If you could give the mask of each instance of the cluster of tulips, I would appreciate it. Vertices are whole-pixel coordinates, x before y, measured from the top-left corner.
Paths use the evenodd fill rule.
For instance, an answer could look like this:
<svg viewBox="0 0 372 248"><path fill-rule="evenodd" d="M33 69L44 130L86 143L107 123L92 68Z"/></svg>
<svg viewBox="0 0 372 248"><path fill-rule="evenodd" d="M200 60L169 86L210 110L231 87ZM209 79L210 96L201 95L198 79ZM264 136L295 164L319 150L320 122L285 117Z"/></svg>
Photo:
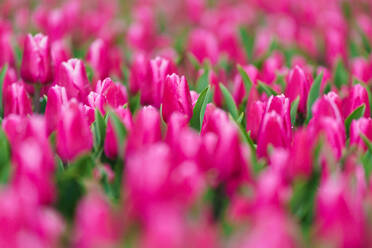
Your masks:
<svg viewBox="0 0 372 248"><path fill-rule="evenodd" d="M372 0L362 0L88 0L1 0L0 8L0 247L25 248L74 247L78 248L125 247L162 248L206 247L251 248L333 247L354 248L372 247L372 42Z"/></svg>

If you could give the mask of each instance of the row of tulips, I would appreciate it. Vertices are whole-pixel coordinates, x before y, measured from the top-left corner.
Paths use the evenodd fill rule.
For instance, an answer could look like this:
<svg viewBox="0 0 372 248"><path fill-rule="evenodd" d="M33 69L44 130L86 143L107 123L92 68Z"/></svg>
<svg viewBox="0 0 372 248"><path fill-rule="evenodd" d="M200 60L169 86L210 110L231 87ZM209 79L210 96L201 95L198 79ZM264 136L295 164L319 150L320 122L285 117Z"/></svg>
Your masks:
<svg viewBox="0 0 372 248"><path fill-rule="evenodd" d="M253 0L247 1L159 0L118 1L89 0L44 1L3 0L0 5L0 247L80 247L84 248L107 247L346 247L372 247L372 178L372 96L371 92L372 70L371 47L372 33L371 0L321 0Z"/></svg>

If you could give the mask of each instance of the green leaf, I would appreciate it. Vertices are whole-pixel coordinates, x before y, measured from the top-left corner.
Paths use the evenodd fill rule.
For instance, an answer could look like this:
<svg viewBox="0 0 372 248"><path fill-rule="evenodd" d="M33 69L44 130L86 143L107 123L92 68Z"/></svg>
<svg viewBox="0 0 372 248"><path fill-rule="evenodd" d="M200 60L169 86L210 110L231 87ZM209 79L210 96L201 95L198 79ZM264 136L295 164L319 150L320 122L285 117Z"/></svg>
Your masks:
<svg viewBox="0 0 372 248"><path fill-rule="evenodd" d="M102 147L104 142L106 131L106 125L104 119L104 118L98 109L96 109L95 112L95 120L93 124L95 141L95 147L96 151L100 150Z"/></svg>
<svg viewBox="0 0 372 248"><path fill-rule="evenodd" d="M276 96L277 94L277 92L273 89L264 83L260 81L258 81L258 89L261 93L262 92L266 93L267 96L272 96L272 95Z"/></svg>
<svg viewBox="0 0 372 248"><path fill-rule="evenodd" d="M240 37L246 54L248 59L251 60L253 56L254 41L254 37L253 35L249 35L247 31L244 27L240 27L242 28L239 28Z"/></svg>
<svg viewBox="0 0 372 248"><path fill-rule="evenodd" d="M348 83L348 77L349 79L348 73L341 59L338 59L337 62L336 68L335 70L333 80L334 78L334 83L339 90L343 84L344 85Z"/></svg>
<svg viewBox="0 0 372 248"><path fill-rule="evenodd" d="M141 102L141 96L139 91L138 93L133 96L130 97L129 102L129 107L132 114L136 114L134 113L139 109L141 105L140 100Z"/></svg>
<svg viewBox="0 0 372 248"><path fill-rule="evenodd" d="M203 72L203 73L199 78L197 81L196 88L196 90L198 93L205 89L209 84L209 69L206 65Z"/></svg>
<svg viewBox="0 0 372 248"><path fill-rule="evenodd" d="M292 197L290 201L290 207L291 211L299 220L302 228L306 228L311 226L313 220L314 212L314 208L315 198L318 188L320 180L320 173L318 170L314 170L311 176L308 180L300 181L296 182L293 188L293 192Z"/></svg>
<svg viewBox="0 0 372 248"><path fill-rule="evenodd" d="M193 115L190 121L190 126L195 129L195 130L200 131L202 126L203 121L206 108L208 101L208 96L210 91L210 87L209 86L203 90L200 94L198 99L194 107L193 111Z"/></svg>
<svg viewBox="0 0 372 248"><path fill-rule="evenodd" d="M248 96L249 96L251 88L252 88L253 84L251 80L246 72L242 67L241 65L237 65L237 68L240 74L240 77L241 75L245 88L247 97Z"/></svg>
<svg viewBox="0 0 372 248"><path fill-rule="evenodd" d="M239 118L239 115L237 107L233 98L227 88L221 83L220 82L219 86L221 90L225 100L229 114L230 112L235 121L236 120Z"/></svg>
<svg viewBox="0 0 372 248"><path fill-rule="evenodd" d="M94 70L93 69L90 65L86 65L86 71L87 77L90 83L91 82L92 82L94 74Z"/></svg>
<svg viewBox="0 0 372 248"><path fill-rule="evenodd" d="M11 170L10 157L10 146L6 136L2 129L0 129L0 183L7 183L10 177Z"/></svg>
<svg viewBox="0 0 372 248"><path fill-rule="evenodd" d="M295 124L297 113L300 97L301 96L297 96L297 98L292 102L291 107L290 113L292 126L295 126Z"/></svg>
<svg viewBox="0 0 372 248"><path fill-rule="evenodd" d="M124 125L116 113L111 110L109 112L111 123L113 125L116 135L117 139L118 137L119 149L119 154L123 155L124 146L124 142L126 138L127 134L127 131Z"/></svg>
<svg viewBox="0 0 372 248"><path fill-rule="evenodd" d="M363 116L365 112L365 108L366 108L365 104L362 104L353 111L345 120L344 125L345 123L345 128L347 136L348 138L349 136L349 132L350 126L353 120L359 119L359 118L363 117Z"/></svg>
<svg viewBox="0 0 372 248"><path fill-rule="evenodd" d="M317 75L317 76L314 80L312 85L310 89L307 101L307 115L306 122L307 124L310 120L312 116L312 114L311 110L314 103L318 98L320 94L320 90L321 84L323 77L323 72Z"/></svg>
<svg viewBox="0 0 372 248"><path fill-rule="evenodd" d="M57 187L58 197L56 202L56 206L57 210L63 214L68 219L72 220L75 215L75 211L79 201L85 193L85 190L82 184L75 178L68 177L58 178L56 183Z"/></svg>
<svg viewBox="0 0 372 248"><path fill-rule="evenodd" d="M366 145L370 153L371 152L372 154L372 142L368 139L367 135L366 137L363 133L360 133L360 136Z"/></svg>
<svg viewBox="0 0 372 248"><path fill-rule="evenodd" d="M244 112L241 112L241 113L236 121L237 121L237 122L240 126L242 122L244 117Z"/></svg>
<svg viewBox="0 0 372 248"><path fill-rule="evenodd" d="M8 67L8 66L6 63L2 68L0 74L0 104L1 108L0 109L0 113L1 117L3 116L3 112L4 108L2 98L3 100L3 85L5 77Z"/></svg>
<svg viewBox="0 0 372 248"><path fill-rule="evenodd" d="M76 159L76 160L69 164L68 165L67 169L65 170L64 177L74 177L79 178L86 177L90 177L92 174L95 163L91 155L89 154L84 154L86 155L82 155Z"/></svg>

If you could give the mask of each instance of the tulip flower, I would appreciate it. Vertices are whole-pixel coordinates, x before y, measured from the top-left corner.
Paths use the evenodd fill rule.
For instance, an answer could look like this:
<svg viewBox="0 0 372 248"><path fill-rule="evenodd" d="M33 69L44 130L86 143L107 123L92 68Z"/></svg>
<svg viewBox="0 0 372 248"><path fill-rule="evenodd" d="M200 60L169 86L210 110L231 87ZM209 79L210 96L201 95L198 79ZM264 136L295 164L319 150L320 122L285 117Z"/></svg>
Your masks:
<svg viewBox="0 0 372 248"><path fill-rule="evenodd" d="M247 108L246 117L247 115L246 121L247 119L246 127L247 131L251 131L251 137L253 140L257 140L257 138L261 122L266 105L266 103L261 101L255 101Z"/></svg>
<svg viewBox="0 0 372 248"><path fill-rule="evenodd" d="M67 90L63 87L57 85L52 87L51 87L48 92L47 99L48 99L45 111L45 115L46 119L48 134L52 133L55 129L60 118L61 113L63 106L64 105L68 103L68 99L66 91Z"/></svg>
<svg viewBox="0 0 372 248"><path fill-rule="evenodd" d="M127 153L133 152L142 147L146 147L147 146L161 141L161 139L160 116L159 112L155 108L151 106L146 106L148 107L144 107L139 111L134 119L132 130L129 134L128 138L127 147Z"/></svg>
<svg viewBox="0 0 372 248"><path fill-rule="evenodd" d="M282 147L286 148L289 146L291 139L291 134L290 109L289 99L283 96L285 95L278 96L271 96L268 101L266 105L265 111L263 114L257 138L257 152L258 156L263 157L267 156L267 150L269 145L272 145L274 147Z"/></svg>
<svg viewBox="0 0 372 248"><path fill-rule="evenodd" d="M104 151L107 157L111 158L115 158L118 154L118 142L113 124L112 125L111 120L109 120L107 125L104 146ZM118 107L115 111L115 112L119 117L128 131L130 131L132 127L132 119L131 114L128 108Z"/></svg>
<svg viewBox="0 0 372 248"><path fill-rule="evenodd" d="M298 109L300 112L305 113L308 94L310 87L310 81L309 81L307 76L304 71L298 66L296 66L292 69L291 69L287 77L286 94L286 95L290 100L290 102L293 102L299 95L300 99Z"/></svg>
<svg viewBox="0 0 372 248"><path fill-rule="evenodd" d="M317 229L317 234L324 242L339 247L363 247L367 246L367 235L365 225L365 219L362 202L356 197L355 197L347 183L339 174L338 176L331 177L323 183L320 186L316 201L315 222Z"/></svg>
<svg viewBox="0 0 372 248"><path fill-rule="evenodd" d="M85 67L82 61L78 59L71 59L66 62L62 62L59 67L59 71L57 75L56 82L60 85L65 87L67 94L69 98L76 98L81 101L85 102L90 90L90 84L88 80L86 72Z"/></svg>
<svg viewBox="0 0 372 248"><path fill-rule="evenodd" d="M32 113L32 108L31 101L27 92L26 91L24 83L22 81L18 81L5 88L5 90L3 94L4 116L6 116L10 114L16 114L24 116Z"/></svg>
<svg viewBox="0 0 372 248"><path fill-rule="evenodd" d="M198 59L199 63L203 63L204 59L209 59L212 63L212 64L216 63L219 55L219 51L218 44L216 38L213 34L206 30L200 29L196 29L191 32L188 43L188 45L190 52Z"/></svg>
<svg viewBox="0 0 372 248"><path fill-rule="evenodd" d="M141 91L141 98L143 94L148 95L147 91L149 91L148 87L142 87L142 85L150 85L152 81L152 68L150 62L146 57L144 54L140 53L134 55L134 60L132 65L130 69L130 76L129 85L130 91L133 93L137 93L140 89ZM147 98L149 97L145 97L143 98Z"/></svg>
<svg viewBox="0 0 372 248"><path fill-rule="evenodd" d="M57 152L63 161L70 161L74 160L77 156L89 151L92 147L92 135L87 119L83 114L79 105L77 102L72 100L62 108L61 117L57 124L56 140L57 140L56 144Z"/></svg>
<svg viewBox="0 0 372 248"><path fill-rule="evenodd" d="M111 62L109 48L105 42L101 39L98 39L93 42L89 48L89 50L86 58L92 67L95 73L94 75L96 79L101 80L102 80L108 77L110 73L111 67Z"/></svg>
<svg viewBox="0 0 372 248"><path fill-rule="evenodd" d="M121 107L128 101L127 98L127 92L125 87L119 83L117 83L113 82L110 78L106 78L106 79L98 81L97 84L96 89L96 93L104 97L106 103L110 106L114 108Z"/></svg>
<svg viewBox="0 0 372 248"><path fill-rule="evenodd" d="M176 73L166 77L164 88L164 94L162 102L162 111L163 117L166 122L170 119L171 114L175 112L179 112L186 115L190 120L193 113L192 106L191 97L188 84L184 76L179 77Z"/></svg>
<svg viewBox="0 0 372 248"><path fill-rule="evenodd" d="M350 145L355 145L364 149L365 151L367 147L365 143L361 137L361 134L365 135L369 140L372 140L372 119L370 118L361 118L357 120L353 120L350 127Z"/></svg>
<svg viewBox="0 0 372 248"><path fill-rule="evenodd" d="M48 37L40 34L33 36L29 34L25 40L23 58L22 56L21 75L23 80L29 83L37 83L46 84L51 82L52 78L52 74L51 53L50 43Z"/></svg>
<svg viewBox="0 0 372 248"><path fill-rule="evenodd" d="M367 91L362 85L358 84L352 86L349 90L349 94L345 99L344 98L342 103L343 113L344 120L345 119L358 107L363 104L366 106L364 114L365 117L370 117L370 114L369 99Z"/></svg>
<svg viewBox="0 0 372 248"><path fill-rule="evenodd" d="M96 192L92 192L85 196L79 204L76 215L76 222L74 238L74 247L90 248L97 247L112 246L117 242L118 232L116 221L108 203L100 193Z"/></svg>

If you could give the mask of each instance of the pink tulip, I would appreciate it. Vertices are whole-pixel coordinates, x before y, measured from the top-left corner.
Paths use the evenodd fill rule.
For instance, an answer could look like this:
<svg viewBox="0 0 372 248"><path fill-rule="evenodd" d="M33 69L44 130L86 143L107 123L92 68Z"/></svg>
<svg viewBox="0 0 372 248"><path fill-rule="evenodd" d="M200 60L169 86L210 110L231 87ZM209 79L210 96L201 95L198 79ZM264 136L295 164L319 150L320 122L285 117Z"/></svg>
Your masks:
<svg viewBox="0 0 372 248"><path fill-rule="evenodd" d="M190 35L188 43L188 48L191 53L198 59L199 63L202 63L205 59L209 59L212 63L212 64L216 63L219 56L219 51L218 44L216 38L213 33L210 33L209 31L202 29L194 29Z"/></svg>
<svg viewBox="0 0 372 248"><path fill-rule="evenodd" d="M365 151L367 147L365 143L361 137L361 134L365 135L369 140L372 140L372 119L370 118L361 118L357 120L353 120L350 127L350 145L355 145L364 149Z"/></svg>
<svg viewBox="0 0 372 248"><path fill-rule="evenodd" d="M364 117L370 117L370 110L369 99L367 91L362 85L358 84L356 84L349 88L349 92L348 96L344 99L343 100L342 104L343 110L343 116L345 120L354 110L360 106L360 105L365 104L365 108Z"/></svg>
<svg viewBox="0 0 372 248"><path fill-rule="evenodd" d="M247 108L246 115L246 122L247 120L246 127L247 131L251 131L251 137L253 140L257 140L257 138L262 118L266 107L266 103L261 101L256 101L249 105L249 108Z"/></svg>
<svg viewBox="0 0 372 248"><path fill-rule="evenodd" d="M97 192L92 192L85 196L79 204L76 215L76 220L74 238L74 247L84 248L105 247L113 246L118 240L118 234L117 223L109 205L101 194Z"/></svg>
<svg viewBox="0 0 372 248"><path fill-rule="evenodd" d="M172 62L172 61L165 58L157 57L156 58L150 61L151 66L152 70L152 77L153 83L152 81L153 93L153 101L154 106L159 107L162 102L162 100L165 88L165 82L167 78L167 76L172 74L172 73L176 72L175 67ZM144 87L141 88L144 89Z"/></svg>
<svg viewBox="0 0 372 248"><path fill-rule="evenodd" d="M367 247L367 235L365 227L365 219L362 202L354 195L346 181L340 174L335 176L331 177L322 183L318 191L318 195L316 199L315 222L318 237L326 244L333 245L337 247Z"/></svg>
<svg viewBox="0 0 372 248"><path fill-rule="evenodd" d="M112 123L111 124L111 120L109 120L107 125L104 146L104 151L107 157L111 158L115 158L118 154L118 141L117 139L115 130ZM115 109L115 112L119 117L123 123L128 132L129 131L130 131L132 127L132 119L131 114L128 108L119 107Z"/></svg>
<svg viewBox="0 0 372 248"><path fill-rule="evenodd" d="M48 133L48 134L52 133L55 129L56 127L61 114L62 108L63 105L67 104L68 100L66 89L63 87L57 85L52 87L51 87L48 92L47 99L48 99L45 111L45 116L47 125Z"/></svg>
<svg viewBox="0 0 372 248"><path fill-rule="evenodd" d="M162 103L162 111L163 117L166 122L169 120L171 115L175 112L179 112L186 115L190 120L192 116L193 111L190 92L188 84L184 76L179 77L176 73L166 77L164 88L164 93Z"/></svg>
<svg viewBox="0 0 372 248"><path fill-rule="evenodd" d="M24 83L20 81L13 83L4 89L3 95L4 116L11 114L16 114L24 116L32 113L32 109L31 100L27 92L26 91Z"/></svg>
<svg viewBox="0 0 372 248"><path fill-rule="evenodd" d="M301 113L305 113L308 94L310 87L310 83L309 78L305 73L299 66L295 66L294 68L290 70L288 76L287 75L286 95L290 100L290 102L293 102L299 95L300 99L298 109Z"/></svg>
<svg viewBox="0 0 372 248"><path fill-rule="evenodd" d="M127 153L135 152L136 150L158 142L162 139L160 124L160 116L159 112L155 108L151 106L147 106L142 108L137 114L134 120L133 126L131 132L129 133L127 147Z"/></svg>
<svg viewBox="0 0 372 248"><path fill-rule="evenodd" d="M265 111L263 115L258 133L257 140L257 155L261 157L267 156L267 149L270 144L274 147L282 147L286 148L289 146L291 139L291 131L290 112L290 108L289 99L284 97L284 94L279 96L271 96L268 101L266 105Z"/></svg>
<svg viewBox="0 0 372 248"><path fill-rule="evenodd" d="M110 78L107 78L102 81L101 80L97 82L96 91L96 92L104 98L106 103L110 106L114 108L121 107L128 101L127 92L125 87L119 83L117 83L113 82Z"/></svg>
<svg viewBox="0 0 372 248"><path fill-rule="evenodd" d="M299 246L298 242L296 239L296 235L297 233L295 227L288 217L280 210L273 208L264 208L258 212L255 216L254 221L252 228L247 234L243 240L235 247L244 247L251 248L260 247L264 248L277 247L281 247L294 248ZM275 232L275 235L267 235L268 232Z"/></svg>
<svg viewBox="0 0 372 248"><path fill-rule="evenodd" d="M70 161L74 160L77 156L83 154L81 153L89 152L92 147L92 134L88 122L87 117L83 115L82 111L78 103L72 100L62 108L61 117L57 124L56 140L57 140L56 144L57 152L63 161Z"/></svg>
<svg viewBox="0 0 372 248"><path fill-rule="evenodd" d="M86 58L89 63L92 67L94 72L94 75L97 80L102 80L108 77L110 73L111 68L111 64L110 53L108 45L102 39L98 39L93 42L89 48L89 50Z"/></svg>
<svg viewBox="0 0 372 248"><path fill-rule="evenodd" d="M24 49L21 68L21 75L24 80L29 83L37 83L46 84L51 82L52 78L51 52L50 43L48 37L41 34L38 34L33 37L32 35L28 34L25 40Z"/></svg>
<svg viewBox="0 0 372 248"><path fill-rule="evenodd" d="M147 58L143 53L139 53L134 55L134 60L132 65L130 69L130 76L129 85L130 91L133 93L137 93L140 89L141 91L141 99L143 94L147 95L149 90L148 87L142 87L142 85L150 85L153 79L152 71L152 67L149 60Z"/></svg>
<svg viewBox="0 0 372 248"><path fill-rule="evenodd" d="M82 61L78 59L70 59L66 62L62 62L59 67L59 71L57 75L56 82L58 84L65 87L67 94L69 98L76 98L80 101L85 102L90 90L90 84L88 80L86 72L85 67Z"/></svg>

